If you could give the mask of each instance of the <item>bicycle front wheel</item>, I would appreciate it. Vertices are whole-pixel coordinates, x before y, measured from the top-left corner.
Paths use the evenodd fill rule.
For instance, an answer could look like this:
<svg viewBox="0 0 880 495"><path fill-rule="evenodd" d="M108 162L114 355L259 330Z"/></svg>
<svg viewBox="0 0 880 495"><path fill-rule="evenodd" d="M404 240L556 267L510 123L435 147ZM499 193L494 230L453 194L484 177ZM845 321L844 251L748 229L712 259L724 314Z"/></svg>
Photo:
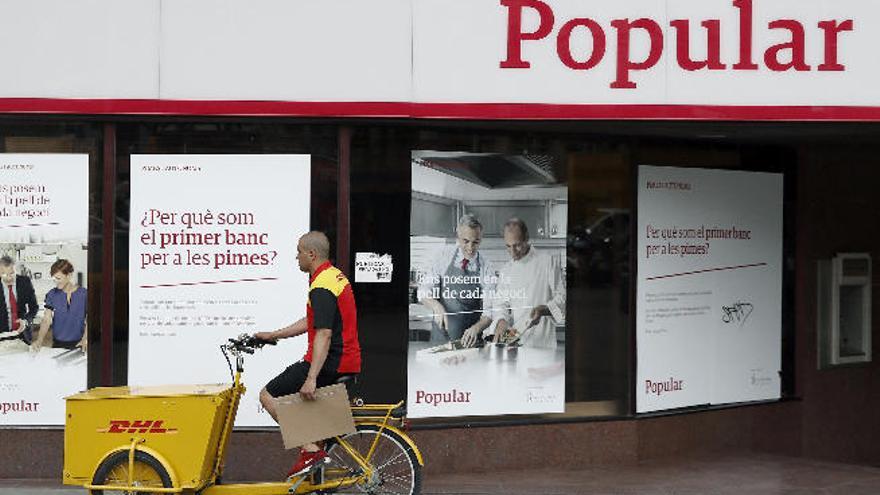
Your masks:
<svg viewBox="0 0 880 495"><path fill-rule="evenodd" d="M142 451L135 451L134 456L133 470L131 474L133 486L141 488L149 487L162 488L171 488L172 484L169 474L158 460L152 456ZM97 469L92 481L94 485L128 486L129 480L129 451L118 451L108 457ZM148 495L152 494L159 495L159 492L123 490L91 490L89 495L127 495L131 494Z"/></svg>
<svg viewBox="0 0 880 495"><path fill-rule="evenodd" d="M421 486L421 467L412 448L397 432L387 429L382 429L377 425L362 424L357 426L356 432L345 435L341 439L366 460L373 470L373 475L361 482L335 491L343 493L361 493L389 495L419 495ZM359 463L336 441L332 441L326 449L331 461L332 468L339 469L348 476L361 473L362 469ZM367 457L374 443L375 447L371 455Z"/></svg>

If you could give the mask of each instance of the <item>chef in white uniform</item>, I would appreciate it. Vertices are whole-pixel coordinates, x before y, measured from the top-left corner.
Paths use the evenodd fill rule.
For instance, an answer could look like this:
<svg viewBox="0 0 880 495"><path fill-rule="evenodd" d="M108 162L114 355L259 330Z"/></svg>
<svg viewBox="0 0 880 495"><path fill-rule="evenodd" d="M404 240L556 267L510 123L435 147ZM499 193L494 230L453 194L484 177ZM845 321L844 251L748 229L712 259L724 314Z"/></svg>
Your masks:
<svg viewBox="0 0 880 495"><path fill-rule="evenodd" d="M504 240L510 260L501 267L492 305L493 321L484 333L484 337L494 333L496 341L504 340L509 341L517 339L525 347L555 348L557 344L556 335L556 324L564 324L566 290L562 270L554 265L552 259L529 244L528 228L522 220L514 217L506 222L503 229Z"/></svg>

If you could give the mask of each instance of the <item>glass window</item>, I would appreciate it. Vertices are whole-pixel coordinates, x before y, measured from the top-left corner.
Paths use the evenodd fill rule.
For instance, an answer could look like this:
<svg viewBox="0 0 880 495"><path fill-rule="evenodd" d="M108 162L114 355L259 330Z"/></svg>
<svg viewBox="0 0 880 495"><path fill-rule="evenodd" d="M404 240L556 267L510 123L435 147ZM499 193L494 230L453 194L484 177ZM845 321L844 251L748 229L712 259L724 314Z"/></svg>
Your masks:
<svg viewBox="0 0 880 495"><path fill-rule="evenodd" d="M518 216L529 224L532 244L559 250L567 281L568 297L564 332L556 337L565 350L566 416L596 416L628 414L630 387L629 245L632 196L631 164L624 149L571 134L544 131L535 126L466 123L459 125L414 126L407 128L385 125L356 128L352 143L352 250L392 254L396 269L413 266L408 225L414 234L438 237L441 229L450 237L458 214L475 213L484 223L484 251L502 265L507 259L500 228L509 216ZM487 154L529 157L549 170L557 183L568 185L568 202L524 200L509 188L492 189L511 192L512 197L472 198L460 201L414 192L411 169L413 150L467 154L460 162ZM358 286L359 317L363 324L362 339L381 355L381 367L364 368L364 383L382 383L373 392L382 400L399 400L407 388L407 307L402 301L414 302L410 277L396 275L390 284L362 284ZM482 170L457 172L458 177L484 184L511 184L524 181L516 164L507 162L507 168L484 166ZM453 421L496 421L491 418L467 418ZM562 222L565 228L553 230L553 222Z"/></svg>
<svg viewBox="0 0 880 495"><path fill-rule="evenodd" d="M118 168L116 260L117 282L115 383L125 383L127 324L128 168L131 153L307 153L312 155L312 226L327 231L335 246L340 148L350 152L350 261L359 253L390 254L397 271L389 284L356 284L361 342L364 356L361 391L366 401L395 402L405 396L407 385L407 350L413 333L408 326L407 301L412 302L410 233L436 237L450 231L461 214L469 211L487 219L486 238L498 248L503 262L502 222L513 215L539 226L532 234L546 245L561 248L567 295L566 325L556 338L564 345L566 413L544 415L544 419L628 415L632 413L634 354L633 246L635 173L639 164L786 171L786 181L792 181L795 155L790 145L746 136L745 125L718 125L708 130L689 124L649 123L351 122L351 139L335 125L281 121L182 121L118 124L117 164ZM524 156L544 166L568 191L566 199L541 201L491 198L459 201L424 193L413 194L413 150L492 156ZM495 174L471 180L521 181L502 167ZM790 307L791 270L786 271L786 300ZM792 323L786 320L784 338L791 335ZM562 237L552 225L565 225ZM507 421L489 416L478 421ZM476 418L464 418L454 421L477 422ZM510 420L528 420L532 417L518 416ZM794 251L788 242L785 256Z"/></svg>
<svg viewBox="0 0 880 495"><path fill-rule="evenodd" d="M27 229L31 232L24 241L11 244L0 245L0 254L12 255L16 262L16 270L19 275L25 274L31 279L40 309L28 333L28 340L37 335L39 323L44 313L43 306L45 294L54 286L49 271L52 262L61 257L70 258L74 267L74 283L86 289L88 293L86 310L88 331L91 336L87 363L89 387L100 385L102 359L100 341L102 304L99 290L102 286L102 240L103 148L103 134L101 125L86 122L40 121L4 119L0 121L0 153L51 154L88 154L88 210L74 212L65 218L74 219L76 215L88 215L88 229L87 238L77 239L75 243L62 240L41 231L37 220L17 229ZM55 201L52 191L48 191L49 201ZM87 264L87 273L82 270L82 264ZM4 183L12 176L4 174ZM48 346L48 337L44 344Z"/></svg>
<svg viewBox="0 0 880 495"><path fill-rule="evenodd" d="M118 172L115 259L117 270L116 287L114 384L127 384L128 331L129 321L128 276L130 169L130 155L136 154L311 154L311 228L326 232L333 248L336 244L338 155L337 128L331 125L295 124L280 122L168 121L164 122L122 123L117 126L117 168ZM279 308L279 311L290 311L291 320L299 316L303 308ZM285 198L278 198L279 207L284 208ZM254 191L243 191L242 194L258 194ZM332 247L331 258L335 252Z"/></svg>

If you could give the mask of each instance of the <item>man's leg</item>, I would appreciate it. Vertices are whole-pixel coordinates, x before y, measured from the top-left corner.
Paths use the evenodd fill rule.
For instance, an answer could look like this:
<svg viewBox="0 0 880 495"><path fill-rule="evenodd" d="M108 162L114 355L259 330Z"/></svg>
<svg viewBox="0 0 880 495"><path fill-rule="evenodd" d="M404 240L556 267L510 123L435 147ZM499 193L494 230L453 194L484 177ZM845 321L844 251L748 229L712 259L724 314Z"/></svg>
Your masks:
<svg viewBox="0 0 880 495"><path fill-rule="evenodd" d="M259 399L262 406L267 413L278 423L275 398L271 395L265 387L261 390Z"/></svg>
<svg viewBox="0 0 880 495"><path fill-rule="evenodd" d="M275 399L264 386L260 393L260 401L263 407L270 416L278 423ZM303 450L309 452L316 452L320 450L320 446L314 443L310 443L299 447Z"/></svg>
<svg viewBox="0 0 880 495"><path fill-rule="evenodd" d="M277 402L275 398L297 393L305 382L310 365L301 361L290 366L266 385L260 392L260 403L277 424ZM303 471L304 467L309 467L313 461L308 457L322 450L318 444L310 443L300 447L300 457L288 475ZM319 460L325 456L318 456Z"/></svg>

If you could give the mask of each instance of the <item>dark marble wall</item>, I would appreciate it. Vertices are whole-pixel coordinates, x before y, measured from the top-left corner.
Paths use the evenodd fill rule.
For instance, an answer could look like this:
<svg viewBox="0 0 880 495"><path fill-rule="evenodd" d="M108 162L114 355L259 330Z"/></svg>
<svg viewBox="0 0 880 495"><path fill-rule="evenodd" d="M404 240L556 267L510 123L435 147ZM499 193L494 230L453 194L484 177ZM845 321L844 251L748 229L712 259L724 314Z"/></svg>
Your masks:
<svg viewBox="0 0 880 495"><path fill-rule="evenodd" d="M806 456L824 459L880 465L880 357L878 353L880 314L878 307L880 268L880 161L872 147L833 146L817 144L803 149L799 174L797 282L797 362L796 385L797 393L803 400L801 423L802 433L802 453ZM869 252L873 262L873 363L829 370L817 370L816 264L818 260L831 258L836 252Z"/></svg>

